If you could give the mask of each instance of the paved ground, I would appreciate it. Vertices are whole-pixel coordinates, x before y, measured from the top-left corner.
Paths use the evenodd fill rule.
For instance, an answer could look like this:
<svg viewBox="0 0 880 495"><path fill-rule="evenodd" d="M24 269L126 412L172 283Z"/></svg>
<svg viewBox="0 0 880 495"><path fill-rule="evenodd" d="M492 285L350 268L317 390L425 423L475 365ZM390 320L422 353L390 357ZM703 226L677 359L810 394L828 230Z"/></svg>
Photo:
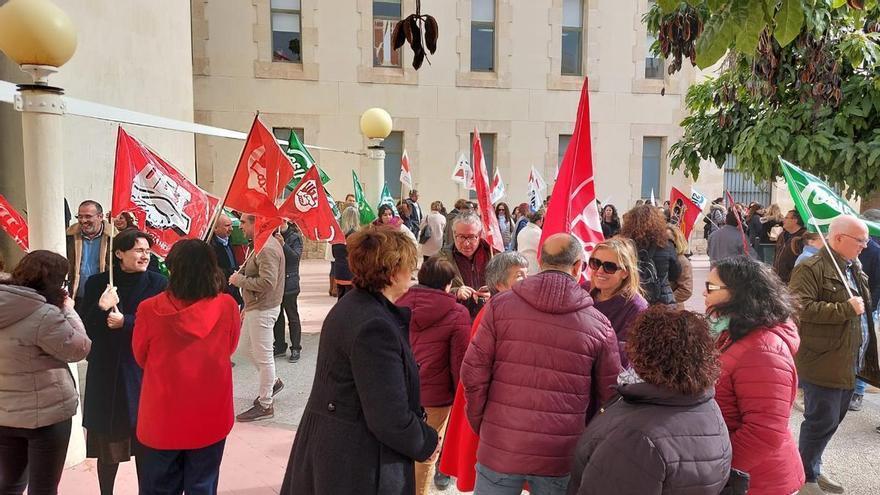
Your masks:
<svg viewBox="0 0 880 495"><path fill-rule="evenodd" d="M321 322L334 301L327 294L327 262L309 261L303 264L302 271L304 291L300 297L300 312L304 327L302 360L293 365L281 359L276 361L277 371L286 388L276 397L275 419L252 424L236 424L228 440L221 472L220 493L231 495L265 495L278 493L297 424L301 417L312 383ZM875 495L880 493L880 435L873 430L880 422L880 396L874 388L866 397L864 410L857 413L850 413L826 451L824 470L845 484L849 495ZM246 346L243 342L234 358L237 365L234 370L236 412L244 410L257 394L257 373L247 359ZM98 492L94 462L88 461L65 471L60 490L61 494L93 494ZM694 261L695 296L688 302L688 309L703 312L702 290L709 263L703 258ZM133 495L138 492L132 462L120 467L116 495ZM803 416L795 411L790 424L795 436ZM451 489L441 493L454 494L459 492Z"/></svg>

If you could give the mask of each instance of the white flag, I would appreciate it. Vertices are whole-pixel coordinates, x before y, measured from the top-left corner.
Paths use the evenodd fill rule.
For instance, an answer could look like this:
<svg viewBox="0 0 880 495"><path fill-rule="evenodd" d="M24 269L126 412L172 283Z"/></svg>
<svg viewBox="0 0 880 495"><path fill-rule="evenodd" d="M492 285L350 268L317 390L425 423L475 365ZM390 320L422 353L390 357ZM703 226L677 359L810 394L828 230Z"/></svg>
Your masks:
<svg viewBox="0 0 880 495"><path fill-rule="evenodd" d="M705 210L709 205L709 199L697 191L693 187L691 193L691 200L697 205L698 205L701 211Z"/></svg>
<svg viewBox="0 0 880 495"><path fill-rule="evenodd" d="M653 188L651 189L650 200L650 204L653 206L657 206L657 204L656 202Z"/></svg>
<svg viewBox="0 0 880 495"><path fill-rule="evenodd" d="M400 182L405 185L411 190L413 187L411 169L408 157L406 150L404 150L402 156L401 163Z"/></svg>
<svg viewBox="0 0 880 495"><path fill-rule="evenodd" d="M543 197L545 196L547 184L535 168L532 166L529 177L528 197L530 209L533 211L539 210L543 205Z"/></svg>
<svg viewBox="0 0 880 495"><path fill-rule="evenodd" d="M499 169L495 168L492 182L490 191L490 202L494 204L501 200L505 194L505 186L501 177Z"/></svg>
<svg viewBox="0 0 880 495"><path fill-rule="evenodd" d="M461 153L453 171L451 179L455 182L465 186L469 190L475 191L476 189L474 183L474 175L470 164L465 154Z"/></svg>

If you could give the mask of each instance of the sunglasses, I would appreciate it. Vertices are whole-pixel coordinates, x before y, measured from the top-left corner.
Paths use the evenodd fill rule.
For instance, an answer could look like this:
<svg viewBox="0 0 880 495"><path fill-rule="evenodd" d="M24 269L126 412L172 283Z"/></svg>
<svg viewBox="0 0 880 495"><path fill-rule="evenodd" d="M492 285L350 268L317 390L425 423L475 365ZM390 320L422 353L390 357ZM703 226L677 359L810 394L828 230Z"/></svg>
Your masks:
<svg viewBox="0 0 880 495"><path fill-rule="evenodd" d="M588 264L592 270L597 271L602 268L605 273L614 275L618 270L624 269L619 265L612 262L604 262L595 258L590 258Z"/></svg>
<svg viewBox="0 0 880 495"><path fill-rule="evenodd" d="M716 285L711 283L707 281L705 284L706 291L707 293L711 293L720 290L727 289L727 286Z"/></svg>

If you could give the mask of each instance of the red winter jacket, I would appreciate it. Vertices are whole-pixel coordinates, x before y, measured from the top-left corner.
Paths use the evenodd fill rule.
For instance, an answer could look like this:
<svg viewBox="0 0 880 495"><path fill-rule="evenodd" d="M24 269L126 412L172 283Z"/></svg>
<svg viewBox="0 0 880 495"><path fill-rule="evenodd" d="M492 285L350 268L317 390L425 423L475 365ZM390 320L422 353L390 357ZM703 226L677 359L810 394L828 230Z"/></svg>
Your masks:
<svg viewBox="0 0 880 495"><path fill-rule="evenodd" d="M137 437L144 444L155 449L170 450L198 449L216 443L227 436L233 425L232 375L230 358L237 346L240 333L240 318L237 304L233 298L225 293L212 298L187 303L175 298L166 291L141 303L137 312L132 341L134 357L143 370L143 381L138 412Z"/></svg>
<svg viewBox="0 0 880 495"><path fill-rule="evenodd" d="M476 457L480 463L497 472L546 476L564 476L570 472L574 448L588 421L587 411L591 401L601 403L613 397L620 368L616 337L607 319L593 307L592 299L567 273L547 271L519 282L509 291L494 296L485 310L482 321L464 359L461 375L467 401L466 409L469 422L481 439Z"/></svg>
<svg viewBox="0 0 880 495"><path fill-rule="evenodd" d="M420 285L415 285L395 303L399 306L408 307L412 313L409 329L409 338L415 360L419 365L420 393L422 407L442 407L452 404L456 387L458 383L461 364L470 339L471 319L466 308L457 303L455 296L446 292Z"/></svg>
<svg viewBox="0 0 880 495"><path fill-rule="evenodd" d="M790 414L797 390L797 374L793 357L797 351L800 340L794 323L790 321L770 328L755 329L733 344L726 331L719 336L718 346L721 351L722 372L716 386L716 399L728 428L733 449L732 468L750 473L749 495L771 495L795 493L805 481L803 465L789 425Z"/></svg>

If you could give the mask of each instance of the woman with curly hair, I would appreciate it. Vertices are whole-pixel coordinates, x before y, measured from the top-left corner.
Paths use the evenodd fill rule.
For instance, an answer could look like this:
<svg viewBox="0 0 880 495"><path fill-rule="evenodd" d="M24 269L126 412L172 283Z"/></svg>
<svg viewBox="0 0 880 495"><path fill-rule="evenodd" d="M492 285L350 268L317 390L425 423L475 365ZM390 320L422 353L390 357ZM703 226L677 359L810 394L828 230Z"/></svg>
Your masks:
<svg viewBox="0 0 880 495"><path fill-rule="evenodd" d="M674 244L667 238L666 223L661 209L645 204L633 208L624 215L620 235L630 239L635 243L637 251L642 291L649 304L675 305L676 301L671 284L679 279L681 269Z"/></svg>
<svg viewBox="0 0 880 495"><path fill-rule="evenodd" d="M601 226L605 239L610 239L619 233L621 228L620 220L618 214L618 212L615 206L611 204L607 204L602 208L601 215Z"/></svg>
<svg viewBox="0 0 880 495"><path fill-rule="evenodd" d="M429 425L420 401L419 371L409 340L410 310L394 304L409 290L411 276L419 260L416 248L403 232L386 228L367 228L350 235L347 240L349 262L355 288L338 301L324 320L313 385L292 449L280 493L324 495L355 494L415 494L415 461L425 461L434 455L438 444L438 433Z"/></svg>
<svg viewBox="0 0 880 495"><path fill-rule="evenodd" d="M619 396L606 405L590 423L578 442L568 490L569 495L687 493L693 495L717 495L727 482L731 461L732 449L719 407L713 399L713 385L719 374L717 355L705 319L692 312L653 307L641 315L630 330L626 347L634 373L622 375L617 389Z"/></svg>
<svg viewBox="0 0 880 495"><path fill-rule="evenodd" d="M800 489L805 479L802 461L789 428L789 421L798 383L794 358L799 346L798 331L792 319L795 313L795 301L769 266L744 256L722 260L709 273L704 294L706 307L715 330L720 332L716 347L720 350L721 374L716 386L716 400L724 416L733 446L733 468L750 473L749 494L791 494Z"/></svg>

